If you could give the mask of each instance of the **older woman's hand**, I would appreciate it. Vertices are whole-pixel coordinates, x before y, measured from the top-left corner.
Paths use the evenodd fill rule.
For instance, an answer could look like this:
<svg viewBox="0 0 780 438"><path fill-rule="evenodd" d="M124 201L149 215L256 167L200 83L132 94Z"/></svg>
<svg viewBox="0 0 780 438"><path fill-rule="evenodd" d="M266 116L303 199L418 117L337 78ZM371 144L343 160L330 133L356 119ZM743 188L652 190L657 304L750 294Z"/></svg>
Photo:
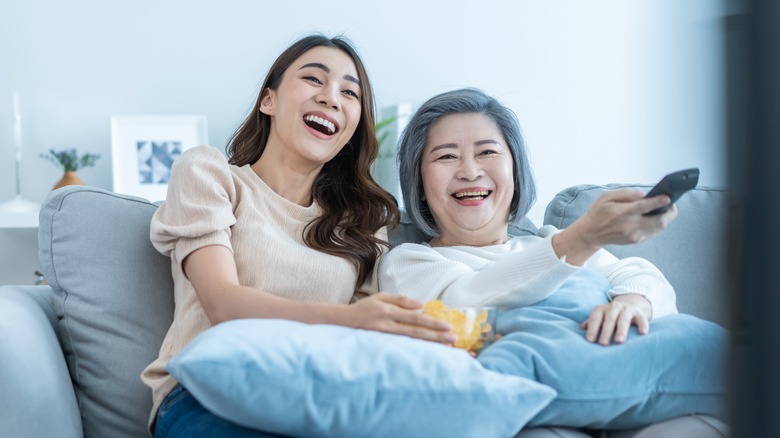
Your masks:
<svg viewBox="0 0 780 438"><path fill-rule="evenodd" d="M588 211L570 226L553 237L553 247L559 257L565 256L568 263L580 266L599 249L608 244L624 244L637 243L653 236L666 228L677 215L677 210L674 205L663 214L648 216L643 215L657 208L670 204L670 197L663 195L645 199L643 192L631 189L619 189L606 192L596 200Z"/></svg>
<svg viewBox="0 0 780 438"><path fill-rule="evenodd" d="M607 346L613 342L620 344L626 341L631 326L636 324L639 334L645 334L649 332L649 321L652 311L650 302L643 296L636 294L617 295L609 304L596 306L589 316L589 318L581 324L581 328L586 330L585 337L589 342L597 342L602 345Z"/></svg>

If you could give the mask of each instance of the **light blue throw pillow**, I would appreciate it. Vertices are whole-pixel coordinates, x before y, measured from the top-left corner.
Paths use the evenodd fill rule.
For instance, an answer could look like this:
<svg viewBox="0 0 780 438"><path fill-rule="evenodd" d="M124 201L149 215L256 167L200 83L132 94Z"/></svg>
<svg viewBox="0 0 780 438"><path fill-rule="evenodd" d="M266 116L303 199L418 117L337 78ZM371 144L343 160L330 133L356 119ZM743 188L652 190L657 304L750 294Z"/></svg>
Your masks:
<svg viewBox="0 0 780 438"><path fill-rule="evenodd" d="M319 437L511 437L555 397L555 390L524 378L489 371L463 350L401 336L330 325L311 325L285 320L245 319L226 322L213 327L201 334L167 364L166 368L205 407L220 417L247 427L292 436Z"/></svg>
<svg viewBox="0 0 780 438"><path fill-rule="evenodd" d="M487 368L500 372L530 378L553 387L558 393L558 397L529 422L529 426L553 425L605 429L633 428L693 413L706 414L725 420L727 404L727 331L716 324L687 315L671 315L651 321L650 332L640 336L633 327L625 344L605 346L587 342L580 326L596 305L607 303L610 284L598 273L583 268L549 298L532 306L504 311L498 315L497 329L504 337L480 353L479 360Z"/></svg>

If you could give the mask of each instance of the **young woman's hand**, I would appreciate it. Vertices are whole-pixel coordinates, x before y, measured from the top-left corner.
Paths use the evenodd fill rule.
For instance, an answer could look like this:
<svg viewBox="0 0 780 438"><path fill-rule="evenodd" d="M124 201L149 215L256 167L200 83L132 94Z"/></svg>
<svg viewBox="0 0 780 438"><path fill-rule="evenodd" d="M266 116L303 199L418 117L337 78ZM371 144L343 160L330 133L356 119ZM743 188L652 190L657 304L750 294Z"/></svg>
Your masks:
<svg viewBox="0 0 780 438"><path fill-rule="evenodd" d="M452 326L448 323L423 314L418 311L422 306L421 302L399 295L384 293L378 293L362 299L347 307L348 314L344 324L352 327L402 335L441 343L449 345L454 343L456 339L452 331Z"/></svg>
<svg viewBox="0 0 780 438"><path fill-rule="evenodd" d="M647 216L643 215L670 202L669 196L658 196L646 199L641 191L630 189L619 189L606 192L599 198L583 216L553 238L553 246L559 257L566 256L569 264L580 265L602 247L609 244L628 244L641 242L664 230L677 215L677 210L674 205L662 214Z"/></svg>
<svg viewBox="0 0 780 438"><path fill-rule="evenodd" d="M643 335L649 332L649 321L652 310L650 302L643 296L636 294L617 295L609 304L596 306L587 319L579 326L586 331L585 338L590 342L596 342L605 346L611 345L613 340L617 345L626 341L631 325L636 325L639 333Z"/></svg>

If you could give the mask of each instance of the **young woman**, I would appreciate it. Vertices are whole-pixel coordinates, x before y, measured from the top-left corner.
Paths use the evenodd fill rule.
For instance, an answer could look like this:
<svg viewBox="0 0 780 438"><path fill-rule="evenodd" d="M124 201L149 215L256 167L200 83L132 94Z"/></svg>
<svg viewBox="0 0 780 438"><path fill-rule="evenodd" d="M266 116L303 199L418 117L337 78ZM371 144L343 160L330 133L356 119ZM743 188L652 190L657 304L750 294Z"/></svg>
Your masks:
<svg viewBox="0 0 780 438"><path fill-rule="evenodd" d="M398 214L394 199L373 181L369 172L378 150L374 127L373 91L362 62L346 39L312 35L300 39L282 53L268 72L255 105L229 142L227 161L220 151L203 145L185 152L174 165L166 200L153 217L150 237L157 250L171 257L176 303L174 321L161 346L160 357L145 369L141 379L152 388L154 405L149 423L156 436L260 436L264 434L226 422L207 411L164 369L166 363L198 334L221 321L243 318L284 318L303 322L335 324L400 334L445 343L454 341L448 325L419 314L420 302L394 295L376 294L351 304L355 292L376 292L375 261L385 249L385 226L396 221Z"/></svg>
<svg viewBox="0 0 780 438"><path fill-rule="evenodd" d="M479 90L463 89L437 95L422 105L407 125L399 146L400 178L405 209L415 224L432 239L427 243L399 245L381 258L379 273L380 289L424 300L440 299L450 306L496 306L504 309L497 318L501 339L480 353L478 359L489 369L533 379L557 389L559 396L530 422L530 426L560 426L619 429L645 426L693 413L704 414L673 425L689 432L700 426L714 431L706 421L719 422L710 415L723 416L725 405L725 331L717 325L677 313L674 290L660 271L647 260L636 258L618 259L603 249L603 245L639 242L661 231L678 215L674 205L664 214L649 216L643 214L670 203L666 195L645 199L643 192L619 189L601 196L584 216L562 232L545 225L536 236L509 236L509 222L525 215L535 199L535 188L518 122L513 112ZM572 436L583 436L574 429L567 431Z"/></svg>

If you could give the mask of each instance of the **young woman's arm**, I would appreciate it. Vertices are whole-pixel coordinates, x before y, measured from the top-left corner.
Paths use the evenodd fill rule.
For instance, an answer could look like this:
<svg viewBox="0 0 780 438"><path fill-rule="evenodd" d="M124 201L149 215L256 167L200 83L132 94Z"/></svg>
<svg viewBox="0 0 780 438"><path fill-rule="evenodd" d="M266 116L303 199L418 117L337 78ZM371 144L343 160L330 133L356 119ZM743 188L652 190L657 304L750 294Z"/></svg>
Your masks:
<svg viewBox="0 0 780 438"><path fill-rule="evenodd" d="M388 294L375 294L350 305L297 302L290 300L253 288L240 285L233 254L227 247L220 245L210 245L194 251L183 261L184 272L191 283L206 314L213 324L239 318L276 318L293 320L308 323L333 324L397 334L448 344L455 341L449 324L424 315L416 311L421 306L420 302L405 297Z"/></svg>

